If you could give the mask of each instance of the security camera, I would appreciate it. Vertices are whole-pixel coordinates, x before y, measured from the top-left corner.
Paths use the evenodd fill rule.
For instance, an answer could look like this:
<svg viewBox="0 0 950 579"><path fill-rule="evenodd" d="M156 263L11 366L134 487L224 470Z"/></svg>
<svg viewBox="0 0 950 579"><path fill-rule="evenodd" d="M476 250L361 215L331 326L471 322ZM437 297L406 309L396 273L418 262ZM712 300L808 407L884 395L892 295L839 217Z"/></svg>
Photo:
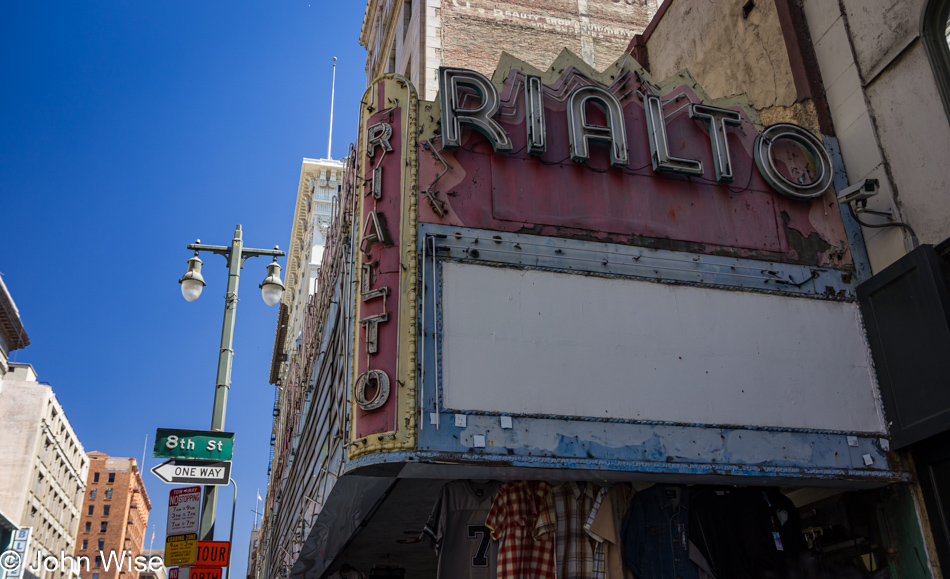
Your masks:
<svg viewBox="0 0 950 579"><path fill-rule="evenodd" d="M878 179L869 178L852 185L840 192L837 198L840 204L848 203L863 202L865 205L867 199L876 195L878 191Z"/></svg>

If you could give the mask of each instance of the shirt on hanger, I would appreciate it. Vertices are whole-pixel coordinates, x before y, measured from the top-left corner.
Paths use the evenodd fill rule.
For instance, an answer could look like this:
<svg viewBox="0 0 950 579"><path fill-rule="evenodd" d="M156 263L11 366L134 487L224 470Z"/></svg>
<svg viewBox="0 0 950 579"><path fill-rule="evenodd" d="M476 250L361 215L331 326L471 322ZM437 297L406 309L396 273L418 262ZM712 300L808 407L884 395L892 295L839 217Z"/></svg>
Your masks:
<svg viewBox="0 0 950 579"><path fill-rule="evenodd" d="M689 557L689 493L686 485L655 485L634 495L623 524L624 560L639 579L698 579L697 571Z"/></svg>
<svg viewBox="0 0 950 579"><path fill-rule="evenodd" d="M587 579L593 575L594 542L584 529L584 524L600 488L593 483L572 481L555 487L548 496L535 527L534 536L539 539L553 534L556 539L555 547L556 573L557 579Z"/></svg>
<svg viewBox="0 0 950 579"><path fill-rule="evenodd" d="M481 484L465 480L448 482L443 488L421 536L426 541L433 547L439 559L437 578L442 579L494 579L497 565L497 543L491 540L490 531L484 524L500 482Z"/></svg>
<svg viewBox="0 0 950 579"><path fill-rule="evenodd" d="M634 574L623 561L622 523L631 499L636 491L625 484L616 484L609 488L602 488L596 498L584 526L588 534L596 541L592 579L635 579Z"/></svg>
<svg viewBox="0 0 950 579"><path fill-rule="evenodd" d="M554 560L554 541L552 536L545 537L540 540L535 540L533 534L535 524L551 488L548 483L541 481L513 481L505 484L498 490L485 524L491 531L492 538L498 541L497 579L555 579Z"/></svg>

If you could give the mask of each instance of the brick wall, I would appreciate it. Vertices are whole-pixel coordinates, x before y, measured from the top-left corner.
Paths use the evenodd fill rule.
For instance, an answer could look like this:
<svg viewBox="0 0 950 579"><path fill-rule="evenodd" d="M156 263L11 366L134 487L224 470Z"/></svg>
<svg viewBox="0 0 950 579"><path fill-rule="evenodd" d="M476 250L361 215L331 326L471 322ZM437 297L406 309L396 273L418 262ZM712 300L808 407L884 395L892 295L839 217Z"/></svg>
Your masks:
<svg viewBox="0 0 950 579"><path fill-rule="evenodd" d="M442 66L472 69L491 76L504 50L542 70L547 69L562 50L568 48L597 70L603 70L623 54L634 35L643 31L656 11L660 0L401 0L369 0L360 42L367 48L367 82L389 71L409 77L424 100L433 100L437 93L437 69Z"/></svg>
<svg viewBox="0 0 950 579"><path fill-rule="evenodd" d="M441 0L442 65L476 70L491 77L503 50L542 70L547 69L564 47L568 48L598 70L604 69L622 55L634 35L644 30L656 9L656 0Z"/></svg>
<svg viewBox="0 0 950 579"><path fill-rule="evenodd" d="M150 504L134 459L109 457L101 453L89 453L90 467L86 482L86 490L77 537L76 555L89 558L89 572L82 566L82 579L139 579L133 563L131 573L127 562L120 569L111 563L109 570L105 568L110 552L115 552L117 557L121 558L124 550L133 558L142 554ZM100 555L103 551L101 565L96 568L96 557ZM102 531L102 523L106 523L106 530ZM85 530L88 522L89 530Z"/></svg>

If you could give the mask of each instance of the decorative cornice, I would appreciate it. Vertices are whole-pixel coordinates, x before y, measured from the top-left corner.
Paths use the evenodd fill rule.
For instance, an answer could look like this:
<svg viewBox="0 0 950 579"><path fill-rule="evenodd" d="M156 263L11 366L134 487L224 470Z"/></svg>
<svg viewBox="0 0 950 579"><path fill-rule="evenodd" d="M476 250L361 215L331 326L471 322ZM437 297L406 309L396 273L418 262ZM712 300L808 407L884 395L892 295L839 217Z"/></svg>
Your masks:
<svg viewBox="0 0 950 579"><path fill-rule="evenodd" d="M24 348L30 344L30 340L20 319L18 310L8 290L0 278L0 329L4 342L8 346L8 350L11 351Z"/></svg>

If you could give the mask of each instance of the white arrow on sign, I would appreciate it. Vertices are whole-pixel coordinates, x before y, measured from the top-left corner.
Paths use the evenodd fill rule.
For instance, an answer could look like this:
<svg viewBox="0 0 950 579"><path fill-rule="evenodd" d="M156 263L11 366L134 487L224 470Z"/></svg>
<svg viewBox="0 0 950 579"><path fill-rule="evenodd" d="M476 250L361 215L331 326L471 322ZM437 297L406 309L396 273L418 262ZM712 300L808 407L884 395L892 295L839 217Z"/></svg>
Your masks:
<svg viewBox="0 0 950 579"><path fill-rule="evenodd" d="M173 484L193 484L223 486L229 484L231 467L231 461L212 461L202 460L172 459L151 468L151 472L166 483Z"/></svg>

